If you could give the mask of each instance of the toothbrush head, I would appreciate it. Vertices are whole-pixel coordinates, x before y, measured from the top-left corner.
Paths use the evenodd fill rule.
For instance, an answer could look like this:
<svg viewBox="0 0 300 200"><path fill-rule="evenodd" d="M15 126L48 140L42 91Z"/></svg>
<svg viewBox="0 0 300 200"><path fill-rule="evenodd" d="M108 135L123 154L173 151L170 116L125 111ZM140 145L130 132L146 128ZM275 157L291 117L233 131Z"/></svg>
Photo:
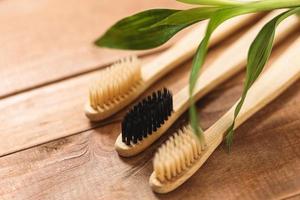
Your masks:
<svg viewBox="0 0 300 200"><path fill-rule="evenodd" d="M199 169L209 156L211 152L211 148L207 147L204 141L201 142L194 133L190 125L181 129L167 140L158 150L154 157L153 165L154 171L150 176L149 183L153 191L160 193L166 193L171 191L175 189L181 185L187 180Z"/></svg>
<svg viewBox="0 0 300 200"><path fill-rule="evenodd" d="M138 96L135 92L142 86L141 69L141 61L136 57L132 56L130 57L124 58L118 61L111 66L103 70L99 75L99 79L93 82L89 90L89 102L86 104L85 109L86 116L92 121L96 121L101 120L113 114L125 105Z"/></svg>
<svg viewBox="0 0 300 200"><path fill-rule="evenodd" d="M122 142L128 145L132 145L136 144L140 141L145 139L146 141L148 135L154 134L165 122L171 116L173 109L173 98L171 93L168 89L164 88L164 89L154 92L149 96L141 101L137 104L127 113L122 122Z"/></svg>
<svg viewBox="0 0 300 200"><path fill-rule="evenodd" d="M155 174L159 181L163 182L172 180L175 177L179 175L183 172L190 166L191 166L196 159L201 155L202 149L201 145L199 141L193 133L192 128L189 126L181 129L167 140L158 150L154 157L153 166Z"/></svg>

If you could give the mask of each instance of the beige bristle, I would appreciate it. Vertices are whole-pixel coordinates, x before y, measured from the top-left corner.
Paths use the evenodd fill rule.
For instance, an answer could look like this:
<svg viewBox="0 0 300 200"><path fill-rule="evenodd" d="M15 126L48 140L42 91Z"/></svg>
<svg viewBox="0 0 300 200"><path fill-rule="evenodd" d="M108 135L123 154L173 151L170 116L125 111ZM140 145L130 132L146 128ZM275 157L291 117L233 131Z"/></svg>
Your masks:
<svg viewBox="0 0 300 200"><path fill-rule="evenodd" d="M111 66L103 70L100 74L99 78L90 86L89 93L89 98L90 106L96 110L100 111L110 106L116 102L119 101L135 89L141 82L141 64L140 60L136 57L128 57L120 60L115 63Z"/></svg>
<svg viewBox="0 0 300 200"><path fill-rule="evenodd" d="M200 142L194 135L191 127L189 126L183 128L176 133L172 136L160 147L155 155L153 164L155 173L157 178L162 182L171 180L192 165L195 160L198 159L202 151L202 146Z"/></svg>

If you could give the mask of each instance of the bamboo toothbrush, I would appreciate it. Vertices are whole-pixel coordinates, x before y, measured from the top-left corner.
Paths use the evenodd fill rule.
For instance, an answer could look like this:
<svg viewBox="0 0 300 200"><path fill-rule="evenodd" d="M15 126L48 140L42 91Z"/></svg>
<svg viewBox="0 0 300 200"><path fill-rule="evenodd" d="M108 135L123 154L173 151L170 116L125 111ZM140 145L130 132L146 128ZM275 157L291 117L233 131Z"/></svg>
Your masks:
<svg viewBox="0 0 300 200"><path fill-rule="evenodd" d="M197 48L199 43L205 32L206 22L202 22L199 27L192 31L186 36L147 65L142 66L140 61L135 57L128 57L117 62L99 74L99 80L95 81L90 88L89 93L89 100L85 106L85 115L92 121L97 121L102 120L116 113L130 103L139 96L151 85L175 67L182 63L193 56ZM211 46L219 42L236 31L242 26L254 20L258 16L253 14L234 19L229 21L218 29L216 33L213 35Z"/></svg>
<svg viewBox="0 0 300 200"><path fill-rule="evenodd" d="M191 177L203 164L223 140L225 134L232 122L235 108L237 104L234 105L229 111L204 133L205 140L207 145L203 151L202 149L199 140L195 138L190 127L185 127L169 139L157 152L154 159L154 171L151 176L149 181L152 188L155 192L162 193L166 193L175 189ZM243 106L236 120L236 124L235 129L263 107L269 103L279 95L292 84L300 78L300 60L299 56L300 48L300 38L287 49L274 64L267 70L263 74L252 87L249 91Z"/></svg>
<svg viewBox="0 0 300 200"><path fill-rule="evenodd" d="M189 86L186 86L171 98L171 92L166 89L156 92L133 107L124 118L122 125L122 132L118 137L115 144L115 148L119 155L126 157L133 156L143 151L161 136L177 119L177 118L187 110L189 106ZM242 69L246 64L246 53L236 54L243 49L248 49L252 40L264 24L278 14L276 12L270 14L253 27L231 46L218 57L213 64L208 67L201 75L201 77L197 83L195 88L194 99L197 100L203 96L219 84L227 79ZM274 42L277 43L286 37L287 34L293 29L300 25L297 18L290 17L277 30L278 36Z"/></svg>

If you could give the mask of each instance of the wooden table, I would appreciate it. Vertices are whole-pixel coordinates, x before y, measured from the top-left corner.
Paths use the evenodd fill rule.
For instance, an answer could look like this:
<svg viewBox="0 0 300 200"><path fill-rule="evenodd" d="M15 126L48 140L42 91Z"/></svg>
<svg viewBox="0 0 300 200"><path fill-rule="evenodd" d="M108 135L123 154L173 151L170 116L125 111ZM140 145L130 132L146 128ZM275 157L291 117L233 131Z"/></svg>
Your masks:
<svg viewBox="0 0 300 200"><path fill-rule="evenodd" d="M0 85L0 138L0 199L300 199L300 82L298 81L276 100L258 113L237 130L232 153L227 154L223 145L218 148L200 170L187 182L177 190L165 195L153 194L148 185L148 178L152 171L152 164L151 160L156 149L175 129L188 120L186 114L180 118L167 134L145 152L133 158L125 159L118 156L113 147L116 138L120 131L120 120L125 111L119 113L103 123L90 123L83 114L83 105L87 97L88 82L97 75L99 69L118 57L128 54L129 52L98 49L90 43L115 21L134 12L152 7L183 7L173 0L153 1L121 0L113 7L110 0L45 0L41 1L25 0L0 1L1 42L0 77L2 81ZM241 93L244 71L221 85L198 103L202 126L207 128L232 106ZM171 73L149 89L147 93L163 86L170 88L174 93L187 83L191 60ZM212 62L214 58L243 32L240 32L210 51L206 65ZM274 51L270 64L299 34L299 29ZM156 54L143 56L143 61L151 60Z"/></svg>

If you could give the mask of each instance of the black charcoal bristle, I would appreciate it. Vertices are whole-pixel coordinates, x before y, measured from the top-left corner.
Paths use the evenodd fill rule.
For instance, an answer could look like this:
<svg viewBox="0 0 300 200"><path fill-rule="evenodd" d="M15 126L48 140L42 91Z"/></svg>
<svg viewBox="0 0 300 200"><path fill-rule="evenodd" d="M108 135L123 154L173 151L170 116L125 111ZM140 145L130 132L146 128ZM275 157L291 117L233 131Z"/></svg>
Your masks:
<svg viewBox="0 0 300 200"><path fill-rule="evenodd" d="M171 116L173 109L173 98L171 93L168 89L164 88L163 89L152 93L152 94L137 104L127 113L122 122L122 140L125 144L129 145L133 143L134 144L146 137L154 132L164 124L167 119Z"/></svg>

